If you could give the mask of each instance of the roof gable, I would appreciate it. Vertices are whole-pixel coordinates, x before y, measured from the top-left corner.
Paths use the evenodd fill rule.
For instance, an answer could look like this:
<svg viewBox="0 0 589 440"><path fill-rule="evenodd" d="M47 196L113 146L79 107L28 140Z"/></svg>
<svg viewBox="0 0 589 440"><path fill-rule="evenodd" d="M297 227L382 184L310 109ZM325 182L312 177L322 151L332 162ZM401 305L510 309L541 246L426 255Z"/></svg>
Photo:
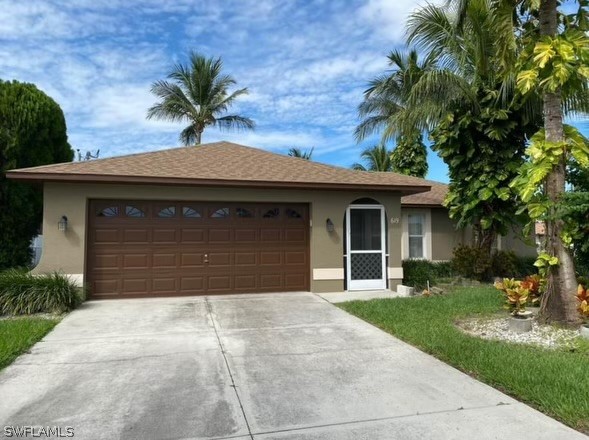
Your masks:
<svg viewBox="0 0 589 440"><path fill-rule="evenodd" d="M424 180L425 183L431 185L431 189L429 191L416 194L403 196L401 199L402 206L433 206L442 207L446 196L448 192L448 185L439 182Z"/></svg>

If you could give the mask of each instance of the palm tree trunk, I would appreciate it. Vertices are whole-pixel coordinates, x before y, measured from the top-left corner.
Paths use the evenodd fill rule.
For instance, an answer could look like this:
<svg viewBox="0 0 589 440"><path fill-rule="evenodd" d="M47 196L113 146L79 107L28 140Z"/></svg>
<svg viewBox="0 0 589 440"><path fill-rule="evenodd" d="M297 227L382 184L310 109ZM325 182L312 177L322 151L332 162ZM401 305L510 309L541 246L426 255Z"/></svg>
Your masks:
<svg viewBox="0 0 589 440"><path fill-rule="evenodd" d="M546 322L556 322L568 325L576 325L580 323L580 318L576 310L576 302L574 294L576 290L576 281L574 264L570 251L561 238L563 220L549 220L546 225L547 247L547 252L558 257L559 265L549 272L547 287L547 291L542 300L540 315L541 319ZM560 92L557 91L553 93L545 92L543 97L544 103L544 123L546 142L561 142L565 140L563 125L562 102ZM565 191L565 183L566 159L564 154L560 162L555 166L549 174L546 180L546 194L554 204L560 200ZM557 35L557 0L542 0L540 8L540 34L545 35Z"/></svg>
<svg viewBox="0 0 589 440"><path fill-rule="evenodd" d="M203 130L198 130L196 133L196 140L195 145L200 145L201 143L201 141Z"/></svg>

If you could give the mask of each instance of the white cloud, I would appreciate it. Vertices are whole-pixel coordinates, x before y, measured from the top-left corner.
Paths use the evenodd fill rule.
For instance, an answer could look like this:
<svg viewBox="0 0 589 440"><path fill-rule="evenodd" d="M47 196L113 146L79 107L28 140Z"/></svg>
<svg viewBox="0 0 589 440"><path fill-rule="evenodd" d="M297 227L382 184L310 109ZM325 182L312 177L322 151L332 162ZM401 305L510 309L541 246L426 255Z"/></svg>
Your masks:
<svg viewBox="0 0 589 440"><path fill-rule="evenodd" d="M360 18L366 20L377 33L399 44L403 42L406 21L411 12L426 2L411 0L369 0L366 4L358 10Z"/></svg>
<svg viewBox="0 0 589 440"><path fill-rule="evenodd" d="M165 77L174 62L185 61L188 48L224 58L225 70L236 78L240 87L248 86L251 95L243 97L231 111L252 117L259 126L255 132L231 133L210 129L205 132L204 141L224 139L283 152L290 147L315 148L315 158L330 157L332 161L346 165L354 161L359 149L353 139L357 105L368 80L386 67L386 54L400 40L397 32L402 26L402 16L415 7L414 1L354 0L343 2L314 1L294 3L271 0L229 0L222 2L198 0L33 0L27 2L0 0L0 71L7 77L35 83L57 101L65 111L72 145L82 148L101 148L104 156L177 146L182 124L146 120L146 111L156 100L148 91L152 82Z"/></svg>

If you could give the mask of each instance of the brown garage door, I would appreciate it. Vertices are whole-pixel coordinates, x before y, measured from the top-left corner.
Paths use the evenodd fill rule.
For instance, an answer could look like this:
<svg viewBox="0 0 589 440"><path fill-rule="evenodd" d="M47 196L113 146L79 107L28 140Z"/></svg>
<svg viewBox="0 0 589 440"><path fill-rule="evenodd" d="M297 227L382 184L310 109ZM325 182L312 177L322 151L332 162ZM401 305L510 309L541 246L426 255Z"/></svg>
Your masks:
<svg viewBox="0 0 589 440"><path fill-rule="evenodd" d="M301 204L207 203L187 202L92 200L89 205L87 276L92 298L102 298L259 292L269 292L309 290L310 277L309 248L309 206Z"/></svg>

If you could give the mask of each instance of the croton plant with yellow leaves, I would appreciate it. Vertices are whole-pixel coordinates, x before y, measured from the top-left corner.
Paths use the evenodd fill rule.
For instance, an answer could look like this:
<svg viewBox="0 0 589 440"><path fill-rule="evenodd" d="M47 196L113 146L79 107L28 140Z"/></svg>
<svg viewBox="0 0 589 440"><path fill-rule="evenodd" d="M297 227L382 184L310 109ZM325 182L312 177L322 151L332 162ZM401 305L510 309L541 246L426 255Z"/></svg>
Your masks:
<svg viewBox="0 0 589 440"><path fill-rule="evenodd" d="M495 282L494 286L504 294L506 302L506 309L510 310L511 315L515 316L523 314L530 295L530 290L528 285L521 281L507 278L502 281Z"/></svg>

